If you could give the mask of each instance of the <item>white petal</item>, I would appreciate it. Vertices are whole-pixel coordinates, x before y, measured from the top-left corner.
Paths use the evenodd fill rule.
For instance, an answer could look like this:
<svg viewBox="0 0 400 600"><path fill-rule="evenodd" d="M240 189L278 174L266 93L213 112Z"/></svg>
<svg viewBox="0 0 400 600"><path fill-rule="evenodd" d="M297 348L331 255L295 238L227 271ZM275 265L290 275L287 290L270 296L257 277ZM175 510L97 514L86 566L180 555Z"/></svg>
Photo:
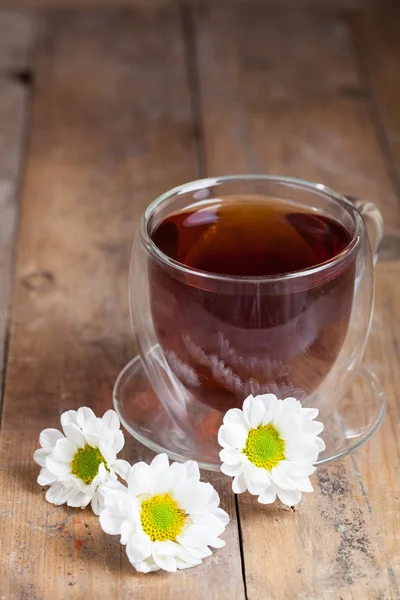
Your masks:
<svg viewBox="0 0 400 600"><path fill-rule="evenodd" d="M230 521L230 518L227 512L220 508L217 508L213 513L221 522L224 526L225 527L227 526Z"/></svg>
<svg viewBox="0 0 400 600"><path fill-rule="evenodd" d="M104 511L104 507L103 496L99 493L98 489L93 495L92 499L91 500L91 507L93 511L93 513L98 517L103 509Z"/></svg>
<svg viewBox="0 0 400 600"><path fill-rule="evenodd" d="M254 399L255 398L251 395L250 395L243 400L242 411L246 420L249 424L251 427L251 419L250 421L252 403Z"/></svg>
<svg viewBox="0 0 400 600"><path fill-rule="evenodd" d="M99 447L100 443L109 445L111 448L114 441L114 433L104 425L103 421L99 418L92 418L87 420L83 423L82 430L84 435L87 443L95 447Z"/></svg>
<svg viewBox="0 0 400 600"><path fill-rule="evenodd" d="M128 496L127 488L118 481L116 480L109 480L104 483L100 485L96 491L96 494L98 497L97 501L100 509L103 510L107 508L105 498L110 492L114 491L118 491ZM129 499L125 501L129 503ZM110 506L112 506L112 502L111 500Z"/></svg>
<svg viewBox="0 0 400 600"><path fill-rule="evenodd" d="M167 471L169 467L169 462L167 454L163 453L159 454L152 460L150 465L151 467L157 475L161 475Z"/></svg>
<svg viewBox="0 0 400 600"><path fill-rule="evenodd" d="M200 472L198 464L195 461L191 460L192 461L188 461L183 465L186 469L186 477L192 479L194 479L193 478L198 481L200 480Z"/></svg>
<svg viewBox="0 0 400 600"><path fill-rule="evenodd" d="M122 522L120 534L121 535L120 540L121 544L126 545L136 530L136 525L126 520Z"/></svg>
<svg viewBox="0 0 400 600"><path fill-rule="evenodd" d="M221 461L229 465L235 465L241 462L241 457L242 459L243 454L240 450L231 449L223 448L219 454Z"/></svg>
<svg viewBox="0 0 400 600"><path fill-rule="evenodd" d="M78 449L76 445L70 440L66 438L63 438L58 440L52 453L51 458L56 461L70 464L72 460Z"/></svg>
<svg viewBox="0 0 400 600"><path fill-rule="evenodd" d="M190 477L194 482L199 481L200 473L198 477L195 471L192 472L191 467L188 463L192 463L195 461L189 461L183 464L182 463L174 462L170 465L169 470L172 473L174 482L174 487L177 488ZM189 476L188 475L188 470L187 465L189 465Z"/></svg>
<svg viewBox="0 0 400 600"><path fill-rule="evenodd" d="M73 410L68 410L63 413L60 418L61 425L64 431L64 427L73 423L74 424L78 426L77 415L77 411Z"/></svg>
<svg viewBox="0 0 400 600"><path fill-rule="evenodd" d="M293 439L301 430L301 421L298 415L294 412L281 410L278 414L274 416L273 422L279 433L282 439L287 440ZM304 422L309 423L309 420Z"/></svg>
<svg viewBox="0 0 400 600"><path fill-rule="evenodd" d="M234 478L232 484L232 489L235 494L239 494L245 492L247 488L243 473L241 473L235 477Z"/></svg>
<svg viewBox="0 0 400 600"><path fill-rule="evenodd" d="M220 499L218 494L214 488L213 492L207 506L207 510L216 514L215 511L218 510Z"/></svg>
<svg viewBox="0 0 400 600"><path fill-rule="evenodd" d="M315 442L317 446L318 450L319 453L323 452L326 448L326 445L323 439L318 436L315 437Z"/></svg>
<svg viewBox="0 0 400 600"><path fill-rule="evenodd" d="M259 397L253 397L255 398L249 397L244 401L243 407L243 411L252 428L257 428L262 422L265 415L265 408L264 404Z"/></svg>
<svg viewBox="0 0 400 600"><path fill-rule="evenodd" d="M287 459L292 460L296 460L304 456L304 455L310 447L305 439L298 438L296 439L289 439L285 441L285 445L284 452Z"/></svg>
<svg viewBox="0 0 400 600"><path fill-rule="evenodd" d="M130 464L126 460L120 459L116 459L118 460L115 460L112 466L113 469L117 474L118 475L125 480L127 479L128 473L130 468Z"/></svg>
<svg viewBox="0 0 400 600"><path fill-rule="evenodd" d="M69 473L68 478L69 485L75 489L80 491L86 494L91 492L91 487L80 479L74 475L70 474Z"/></svg>
<svg viewBox="0 0 400 600"><path fill-rule="evenodd" d="M223 421L224 425L240 425L245 427L248 429L250 426L250 424L246 418L242 410L238 409L239 408L235 408L227 411L224 416Z"/></svg>
<svg viewBox="0 0 400 600"><path fill-rule="evenodd" d="M139 530L129 538L127 545L126 550L128 558L131 563L141 562L145 560L151 556L152 552L152 543L150 539L144 532Z"/></svg>
<svg viewBox="0 0 400 600"><path fill-rule="evenodd" d="M171 572L175 572L177 568L175 557L182 551L179 545L171 541L168 540L163 542L157 541L153 543L152 550L152 556L156 564L162 569Z"/></svg>
<svg viewBox="0 0 400 600"><path fill-rule="evenodd" d="M269 409L273 407L277 407L279 405L279 401L276 395L270 393L268 394L262 394L257 397L263 402L265 409L269 410Z"/></svg>
<svg viewBox="0 0 400 600"><path fill-rule="evenodd" d="M71 507L82 507L86 505L87 503L86 499L86 495L79 491L75 490L70 490L70 493L68 494L67 505Z"/></svg>
<svg viewBox="0 0 400 600"><path fill-rule="evenodd" d="M117 414L114 410L110 409L103 415L102 420L105 425L112 431L116 432L119 430L120 426L120 422L119 418Z"/></svg>
<svg viewBox="0 0 400 600"><path fill-rule="evenodd" d="M288 506L293 506L297 504L298 504L301 499L302 495L301 491L296 490L292 491L283 490L278 487L277 490L277 494L282 503L287 505Z"/></svg>
<svg viewBox="0 0 400 600"><path fill-rule="evenodd" d="M201 545L209 545L212 540L219 535L213 533L212 527L202 524L198 525L194 523L188 526L182 533L180 537L185 545L195 547ZM217 522L217 518L215 521Z"/></svg>
<svg viewBox="0 0 400 600"><path fill-rule="evenodd" d="M262 493L266 487L264 483L256 480L251 477L251 472L247 469L245 469L243 474L246 485L247 488L250 494L254 495L258 495Z"/></svg>
<svg viewBox="0 0 400 600"><path fill-rule="evenodd" d="M198 545L196 548L185 546L180 543L180 551L176 558L178 568L186 568L200 564L201 564L203 558L212 554L212 551L206 546L201 546L199 553L198 550ZM206 553L202 552L205 548Z"/></svg>
<svg viewBox="0 0 400 600"><path fill-rule="evenodd" d="M289 461L282 460L271 470L270 475L272 481L279 487L288 491L293 490L293 485L290 483L289 478L294 464Z"/></svg>
<svg viewBox="0 0 400 600"><path fill-rule="evenodd" d="M293 485L296 489L302 492L313 492L314 490L308 477L298 478L289 477L289 480Z"/></svg>
<svg viewBox="0 0 400 600"><path fill-rule="evenodd" d="M247 471L249 475L253 480L253 481L266 486L270 485L271 478L270 477L270 473L267 469L259 468L255 465L249 462L245 467L245 472Z"/></svg>
<svg viewBox="0 0 400 600"><path fill-rule="evenodd" d="M193 549L185 546L181 544L180 550L181 548L179 555L175 556L176 564L178 569L186 569L201 564L202 560L205 556L201 554L197 556L193 551ZM207 556L213 553L206 547L208 552Z"/></svg>
<svg viewBox="0 0 400 600"><path fill-rule="evenodd" d="M115 535L120 534L123 521L125 521L125 517L117 510L114 510L110 508L107 508L101 511L99 518L100 525L104 532L111 535Z"/></svg>
<svg viewBox="0 0 400 600"><path fill-rule="evenodd" d="M259 496L258 501L259 503L266 504L270 504L276 501L276 489L274 485L270 485L267 489L265 489L263 493Z"/></svg>
<svg viewBox="0 0 400 600"><path fill-rule="evenodd" d="M105 508L109 510L111 515L113 515L121 521L128 520L137 525L140 521L140 516L138 503L133 499L130 496L127 492L125 486L121 486L123 490L115 489L104 492L104 490L108 488L109 483L101 485L100 492L102 495Z"/></svg>
<svg viewBox="0 0 400 600"><path fill-rule="evenodd" d="M178 535L177 541L181 544L185 551L185 560L188 560L188 554L195 559L202 559L212 555L212 552L207 545L192 547L186 546L184 544Z"/></svg>
<svg viewBox="0 0 400 600"><path fill-rule="evenodd" d="M132 495L137 496L144 494L154 494L156 479L155 473L150 466L143 462L139 462L132 466L128 474L128 485L129 491Z"/></svg>
<svg viewBox="0 0 400 600"><path fill-rule="evenodd" d="M168 470L160 474L155 474L155 478L154 493L157 494L162 494L170 492L174 487L175 479L174 472L168 469Z"/></svg>
<svg viewBox="0 0 400 600"><path fill-rule="evenodd" d="M323 431L324 427L323 423L321 422L308 420L304 420L303 423L303 432L315 435L317 435Z"/></svg>
<svg viewBox="0 0 400 600"><path fill-rule="evenodd" d="M180 570L191 568L200 564L201 564L202 560L201 559L197 559L193 557L189 554L186 554L184 558L180 556L175 557L176 565L177 565L177 569Z"/></svg>
<svg viewBox="0 0 400 600"><path fill-rule="evenodd" d="M163 556L153 552L152 555L154 561L160 569L162 569L168 572L176 572L177 570L177 566L176 561L174 556Z"/></svg>
<svg viewBox="0 0 400 600"><path fill-rule="evenodd" d="M289 397L284 399L281 402L281 406L285 411L289 410L290 411L296 411L299 415L302 409L301 403L293 397Z"/></svg>
<svg viewBox="0 0 400 600"><path fill-rule="evenodd" d="M46 460L46 466L49 471L58 477L62 477L67 475L71 473L71 467L68 463L64 462L60 462L55 460L49 455Z"/></svg>
<svg viewBox="0 0 400 600"><path fill-rule="evenodd" d="M166 556L175 556L181 553L181 546L178 544L170 540L165 541L154 541L152 548L152 553L155 553L159 555Z"/></svg>
<svg viewBox="0 0 400 600"><path fill-rule="evenodd" d="M124 433L120 430L115 433L114 437L114 441L112 445L112 447L116 454L117 454L121 451L124 446L125 442Z"/></svg>
<svg viewBox="0 0 400 600"><path fill-rule="evenodd" d="M49 448L50 449L45 448L41 448L37 450L36 450L33 455L34 461L42 467L46 467L46 458L51 454L52 450Z"/></svg>
<svg viewBox="0 0 400 600"><path fill-rule="evenodd" d="M76 419L77 417L77 422L80 427L83 428L83 426L88 420L95 419L96 415L94 414L93 410L87 407L82 407L78 409Z"/></svg>
<svg viewBox="0 0 400 600"><path fill-rule="evenodd" d="M201 514L197 515L191 515L192 524L201 529L202 533L200 538L193 537L192 543L187 544L191 546L204 545L208 545L210 540L222 534L225 529L225 524L214 514ZM187 529L190 530L191 526Z"/></svg>
<svg viewBox="0 0 400 600"><path fill-rule="evenodd" d="M49 487L46 493L46 500L51 503L56 505L60 505L64 504L67 500L70 490L69 488L65 488L61 483L56 482Z"/></svg>
<svg viewBox="0 0 400 600"><path fill-rule="evenodd" d="M236 424L238 425L222 425L218 432L218 442L222 447L229 448L234 448L240 450L242 450L245 446L248 434L248 430L242 425Z"/></svg>
<svg viewBox="0 0 400 600"><path fill-rule="evenodd" d="M42 486L49 485L53 483L57 480L57 477L50 472L45 466L41 470L39 475L37 479L37 483Z"/></svg>
<svg viewBox="0 0 400 600"><path fill-rule="evenodd" d="M112 491L118 491L123 493L127 495L128 491L127 487L120 482L115 480L116 481L108 481L101 485L99 489L100 493L104 494L105 495Z"/></svg>
<svg viewBox="0 0 400 600"><path fill-rule="evenodd" d="M234 477L238 475L243 471L244 467L243 463L239 463L235 465L227 465L226 463L222 463L220 467L221 471L226 475L232 477Z"/></svg>
<svg viewBox="0 0 400 600"><path fill-rule="evenodd" d="M210 483L197 482L195 485L182 484L179 488L173 491L173 494L177 501L180 507L184 510L186 514L197 514L204 513L207 508L207 506L214 494L214 489Z"/></svg>
<svg viewBox="0 0 400 600"><path fill-rule="evenodd" d="M296 478L298 478L307 477L311 475L316 471L316 467L312 465L303 466L293 465L293 466L290 471L290 476Z"/></svg>
<svg viewBox="0 0 400 600"><path fill-rule="evenodd" d="M154 572L160 570L160 568L154 561L152 557L150 557L150 558L145 561L144 561L137 563L132 563L133 567L137 570L135 571L145 573Z"/></svg>
<svg viewBox="0 0 400 600"><path fill-rule="evenodd" d="M101 440L98 447L107 464L108 465L112 465L116 459L116 454L112 448L108 445L102 441Z"/></svg>
<svg viewBox="0 0 400 600"><path fill-rule="evenodd" d="M220 539L221 538L214 538L212 542L212 543L208 544L212 547L218 549L223 547L227 544L226 543L225 541Z"/></svg>
<svg viewBox="0 0 400 600"><path fill-rule="evenodd" d="M40 445L44 448L49 448L53 449L55 445L58 440L64 437L62 433L58 429L49 428L44 430L40 434Z"/></svg>
<svg viewBox="0 0 400 600"><path fill-rule="evenodd" d="M74 423L64 425L63 429L67 438L74 443L77 448L82 448L86 445L86 441L80 428Z"/></svg>
<svg viewBox="0 0 400 600"><path fill-rule="evenodd" d="M274 394L264 394L257 397L263 402L264 408L265 409L262 424L265 425L269 424L273 419L279 407L280 402Z"/></svg>
<svg viewBox="0 0 400 600"><path fill-rule="evenodd" d="M302 455L291 459L296 466L311 466L317 461L318 457L318 448L316 444L308 445L305 447Z"/></svg>
<svg viewBox="0 0 400 600"><path fill-rule="evenodd" d="M101 463L98 468L98 471L91 484L91 489L96 490L99 485L104 483L105 482L110 479L116 479L116 476L112 469L110 472L106 468L105 464Z"/></svg>
<svg viewBox="0 0 400 600"><path fill-rule="evenodd" d="M302 417L308 419L312 420L316 418L318 416L319 412L319 410L315 408L304 408L303 406L302 411Z"/></svg>

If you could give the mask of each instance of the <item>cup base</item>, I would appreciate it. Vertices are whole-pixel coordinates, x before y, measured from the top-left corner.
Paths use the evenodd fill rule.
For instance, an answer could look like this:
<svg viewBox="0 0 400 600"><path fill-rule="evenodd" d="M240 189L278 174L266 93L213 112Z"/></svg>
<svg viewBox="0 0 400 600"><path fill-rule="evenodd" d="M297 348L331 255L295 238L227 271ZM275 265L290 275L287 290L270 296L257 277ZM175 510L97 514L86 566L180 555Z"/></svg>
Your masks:
<svg viewBox="0 0 400 600"><path fill-rule="evenodd" d="M219 451L221 450L217 442L217 435L210 436L207 423L207 435L202 436L202 414L199 415L199 428L196 424L196 436L191 436L179 426L166 411L150 385L139 357L135 357L122 370L115 383L113 394L114 407L125 429L142 444L157 453L165 452L171 459L181 462L188 460L196 460L201 468L212 471L219 471L220 467ZM360 368L349 391L340 403L337 411L327 418L320 418L324 423L324 430L321 436L326 444L326 449L320 456L317 465L325 464L351 453L369 440L380 427L386 411L386 396L376 375L365 366Z"/></svg>

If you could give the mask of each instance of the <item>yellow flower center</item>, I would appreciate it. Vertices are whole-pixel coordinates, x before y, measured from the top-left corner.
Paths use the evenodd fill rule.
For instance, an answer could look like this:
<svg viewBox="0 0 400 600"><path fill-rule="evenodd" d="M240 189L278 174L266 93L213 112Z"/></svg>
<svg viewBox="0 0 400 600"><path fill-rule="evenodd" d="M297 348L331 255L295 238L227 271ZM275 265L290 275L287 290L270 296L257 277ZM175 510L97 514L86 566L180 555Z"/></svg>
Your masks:
<svg viewBox="0 0 400 600"><path fill-rule="evenodd" d="M150 499L142 501L141 508L141 523L143 531L149 536L152 542L156 541L175 540L182 530L186 517L184 510L180 509L177 502L172 497L169 493L155 495Z"/></svg>
<svg viewBox="0 0 400 600"><path fill-rule="evenodd" d="M98 448L86 444L85 446L77 451L74 456L71 463L71 469L73 474L87 484L90 485L97 474L100 466L105 460Z"/></svg>
<svg viewBox="0 0 400 600"><path fill-rule="evenodd" d="M257 428L250 429L243 452L253 464L260 468L270 470L285 458L284 452L285 444L274 425L270 424L264 426L261 425Z"/></svg>

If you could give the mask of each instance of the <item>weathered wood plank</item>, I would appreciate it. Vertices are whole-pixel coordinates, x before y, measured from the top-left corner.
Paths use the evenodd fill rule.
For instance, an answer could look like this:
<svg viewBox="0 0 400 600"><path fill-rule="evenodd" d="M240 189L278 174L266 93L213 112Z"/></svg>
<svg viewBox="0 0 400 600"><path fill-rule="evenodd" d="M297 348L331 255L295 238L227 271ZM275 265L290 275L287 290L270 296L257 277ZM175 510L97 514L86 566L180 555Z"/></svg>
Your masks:
<svg viewBox="0 0 400 600"><path fill-rule="evenodd" d="M42 427L56 426L61 411L88 404L100 413L111 406L111 390L117 373L134 352L128 313L127 280L131 244L138 217L146 205L161 191L198 175L193 140L193 126L179 16L176 11L147 13L61 13L45 22L37 50L31 139L24 188L14 312L0 446L0 583L2 597L40 599L70 598L173 599L190 597L194 600L244 598L237 530L235 517L226 532L227 546L198 568L173 576L158 574L152 577L135 575L118 540L102 533L94 514L48 505L35 481L38 470L31 459ZM230 514L235 515L228 481L218 476L213 479ZM124 455L133 462L144 452L131 442Z"/></svg>
<svg viewBox="0 0 400 600"><path fill-rule="evenodd" d="M376 126L381 136L381 144L392 170L392 176L400 191L400 115L398 99L400 94L400 78L399 74L400 58L400 11L398 5L396 10L388 12L380 12L373 16L352 16L348 20L355 37L357 56L362 70L369 84L371 99L371 105L376 122Z"/></svg>
<svg viewBox="0 0 400 600"><path fill-rule="evenodd" d="M16 75L32 68L32 52L37 30L37 22L34 14L27 12L20 12L9 10L0 10L0 71L4 74Z"/></svg>
<svg viewBox="0 0 400 600"><path fill-rule="evenodd" d="M32 18L0 10L0 406L1 411L4 372L6 357L6 342L10 312L10 306L18 205L18 188L22 167L29 103L30 88L17 76L31 67L31 49L34 30L34 22Z"/></svg>
<svg viewBox="0 0 400 600"><path fill-rule="evenodd" d="M398 204L369 114L369 104L364 85L352 60L352 42L349 29L339 18L328 14L262 9L248 11L241 9L227 11L216 8L198 13L198 50L208 167L208 174L248 172L265 172L296 176L322 182L340 192L375 202L382 210L387 232L399 231L400 215Z"/></svg>
<svg viewBox="0 0 400 600"><path fill-rule="evenodd" d="M115 3L115 0L0 0L0 7L12 9L45 8L57 10L59 9L112 8L124 7L148 10L156 8L174 8L177 0L119 0ZM227 7L237 4L251 8L257 5L282 8L299 8L323 10L370 11L384 7L389 9L395 6L397 0L219 0L218 5ZM180 4L203 6L211 4L210 0L179 0Z"/></svg>
<svg viewBox="0 0 400 600"><path fill-rule="evenodd" d="M370 118L368 97L352 56L352 42L348 27L335 15L274 12L263 9L251 12L235 9L223 11L216 7L196 13L197 48L207 173L272 172L321 181L340 191L379 203L386 220L386 230L395 242L400 223L398 201ZM319 470L314 478L315 494L306 496L296 511L261 506L247 494L239 497L240 520L243 540L244 564L249 600L305 598L322 600L396 597L399 576L399 532L396 509L399 491L397 434L398 408L394 395L399 376L396 355L400 329L393 326L398 310L398 285L400 265L397 261L379 266L375 323L366 360L381 376L389 397L389 415L380 434L356 454ZM394 244L386 244L387 252L396 252Z"/></svg>

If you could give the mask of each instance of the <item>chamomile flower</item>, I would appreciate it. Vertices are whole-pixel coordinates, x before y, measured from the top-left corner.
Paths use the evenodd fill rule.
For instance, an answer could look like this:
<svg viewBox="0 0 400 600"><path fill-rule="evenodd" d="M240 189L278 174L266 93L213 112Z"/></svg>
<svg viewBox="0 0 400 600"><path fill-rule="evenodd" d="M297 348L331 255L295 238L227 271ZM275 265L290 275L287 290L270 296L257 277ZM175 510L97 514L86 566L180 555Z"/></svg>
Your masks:
<svg viewBox="0 0 400 600"><path fill-rule="evenodd" d="M299 503L303 492L313 492L309 477L315 470L314 464L317 460L318 454L325 449L325 444L318 435L323 429L323 424L314 420L318 414L318 410L313 408L305 408L294 398L278 399L274 394L265 394L254 397L250 395L243 403L243 409L232 409L227 411L218 434L218 442L223 448L219 455L222 462L221 469L223 473L234 478L232 488L235 493L241 493L247 490L252 494L258 496L258 502L268 504L274 502L277 496L284 504L291 506Z"/></svg>
<svg viewBox="0 0 400 600"><path fill-rule="evenodd" d="M219 496L211 484L201 482L198 465L193 460L182 464L174 463L170 465L166 454L160 454L154 458L150 465L141 461L130 468L127 478L127 487L118 482L111 482L103 484L100 489L104 507L100 514L100 525L105 532L112 535L120 535L120 541L126 548L128 559L138 572L149 572L161 569L172 572L200 564L204 558L212 554L209 547L220 548L226 544L219 537L223 532L229 520L228 514L219 507Z"/></svg>
<svg viewBox="0 0 400 600"><path fill-rule="evenodd" d="M100 512L98 490L100 484L110 480L116 480L118 475L124 478L129 468L129 463L116 457L124 445L124 437L117 414L112 410L108 410L102 418L97 418L90 408L83 407L76 410L65 411L61 416L61 424L63 433L56 429L44 429L40 435L40 448L34 454L34 459L42 468L37 479L40 486L49 486L46 495L46 501L58 505L66 503L68 506L85 508L90 502L95 515Z"/></svg>

